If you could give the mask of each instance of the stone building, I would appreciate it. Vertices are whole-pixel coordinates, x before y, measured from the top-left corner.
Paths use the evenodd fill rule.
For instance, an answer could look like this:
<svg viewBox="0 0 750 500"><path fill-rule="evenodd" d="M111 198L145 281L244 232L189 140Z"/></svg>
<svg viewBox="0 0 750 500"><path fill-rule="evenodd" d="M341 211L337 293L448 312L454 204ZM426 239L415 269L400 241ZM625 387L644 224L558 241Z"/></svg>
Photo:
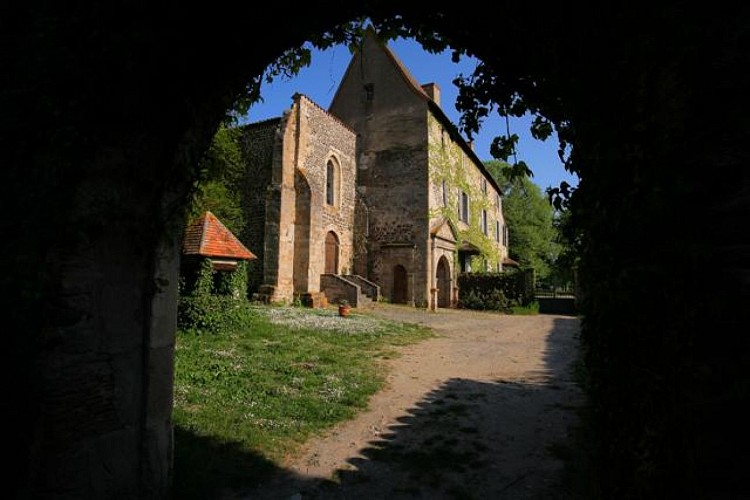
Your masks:
<svg viewBox="0 0 750 500"><path fill-rule="evenodd" d="M244 136L244 149L253 182L249 199L251 217L248 225L253 247L263 251L250 277L250 285L263 299L271 301L291 301L295 294L303 296L316 303L320 300L321 280L339 281L341 275L350 274L353 262L353 237L356 173L355 159L356 137L355 132L302 94L295 94L291 107L282 117L246 126ZM351 297L355 303L358 297Z"/></svg>
<svg viewBox="0 0 750 500"><path fill-rule="evenodd" d="M283 117L250 125L245 130L245 147L255 184L252 249L263 249L254 280L260 296L272 300L290 300L297 293L315 299L322 293L330 300L345 298L358 304L367 296L375 299L381 292L389 301L427 307L450 307L457 301L456 275L460 272L502 270L503 259L507 258L507 232L502 213L502 191L440 107L440 88L434 83L419 85L389 48L370 31L351 61L327 112L299 93Z"/></svg>

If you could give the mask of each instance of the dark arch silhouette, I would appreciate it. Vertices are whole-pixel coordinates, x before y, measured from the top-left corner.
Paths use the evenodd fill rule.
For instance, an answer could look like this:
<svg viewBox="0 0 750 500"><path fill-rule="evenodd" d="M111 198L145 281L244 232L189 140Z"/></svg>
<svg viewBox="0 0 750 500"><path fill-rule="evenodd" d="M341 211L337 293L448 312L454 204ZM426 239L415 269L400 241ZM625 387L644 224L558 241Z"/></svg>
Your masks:
<svg viewBox="0 0 750 500"><path fill-rule="evenodd" d="M391 299L393 303L404 304L408 302L409 292L408 274L406 268L401 265L395 265L392 272L392 292Z"/></svg>
<svg viewBox="0 0 750 500"><path fill-rule="evenodd" d="M445 256L441 256L437 265L436 278L436 282L438 290L437 301L437 307L451 307L451 278L450 267L447 259Z"/></svg>
<svg viewBox="0 0 750 500"><path fill-rule="evenodd" d="M741 6L717 10L707 17L703 8L668 1L658 9L640 10L629 4L614 6L606 16L586 6L505 3L491 16L479 5L450 4L435 10L389 1L367 3L328 1L297 5L291 17L286 4L267 4L254 22L285 25L273 38L246 28L247 19L221 7L153 5L121 9L83 4L61 8L29 2L12 7L0 30L3 70L1 131L4 159L0 198L7 204L2 224L5 265L1 281L12 383L5 398L15 409L8 445L12 497L51 497L61 492L80 497L164 497L169 488L171 443L170 400L179 235L187 198L198 174L196 166L227 109L266 68L287 49L361 14L379 20L397 13L425 43L437 32L484 61L502 77L495 83L499 98L507 88L521 92L553 120L576 123L573 143L583 179L574 204L588 208L581 220L587 241L579 272L589 351L608 361L607 366L590 357L600 441L608 444L598 462L603 491L653 493L659 485L676 495L687 492L707 498L718 484L729 494L748 491L740 482L747 459L717 469L727 456L740 456L742 408L750 397L745 389L724 382L744 379L749 301L747 223L749 179L746 172L748 115L740 103L750 83L745 76L748 14ZM686 212L695 231L682 230ZM497 30L497 18L512 20Z"/></svg>

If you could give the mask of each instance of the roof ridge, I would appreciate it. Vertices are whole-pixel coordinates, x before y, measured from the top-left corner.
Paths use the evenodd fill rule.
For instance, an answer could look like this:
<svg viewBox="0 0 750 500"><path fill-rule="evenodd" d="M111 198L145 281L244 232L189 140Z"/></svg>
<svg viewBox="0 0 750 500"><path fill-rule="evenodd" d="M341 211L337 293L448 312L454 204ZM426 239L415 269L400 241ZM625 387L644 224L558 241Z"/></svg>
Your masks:
<svg viewBox="0 0 750 500"><path fill-rule="evenodd" d="M202 251L207 238L209 219L209 215L213 215L208 209L201 217L203 220L202 224L201 237L198 248L199 248L199 251Z"/></svg>
<svg viewBox="0 0 750 500"><path fill-rule="evenodd" d="M374 41L380 45L388 57L392 60L399 72L416 94L424 98L428 105L428 108L432 110L439 120L450 125L450 129L449 133L456 139L460 146L477 165L480 171L490 182L496 190L502 197L502 191L496 181L489 172L474 151L469 145L466 139L462 136L457 127L444 112L441 106L428 95L403 63L393 51L388 47L387 43L378 38L374 30L367 33L374 38Z"/></svg>
<svg viewBox="0 0 750 500"><path fill-rule="evenodd" d="M277 117L272 117L263 119L258 121L246 123L240 126L239 128L241 129L258 126L266 124L274 121L278 121L281 120L281 116L275 116Z"/></svg>
<svg viewBox="0 0 750 500"><path fill-rule="evenodd" d="M222 257L249 260L257 258L232 232L210 211L206 211L196 222L187 226L185 233L185 240L183 244L183 253L188 254L195 254L210 257ZM197 247L189 242L189 235L194 234L196 229L200 231L200 240Z"/></svg>
<svg viewBox="0 0 750 500"><path fill-rule="evenodd" d="M307 95L301 92L296 92L293 97L293 98L297 96L305 98L309 102L325 114L333 119L338 123L344 127L350 132L356 135L357 133L354 129L344 122L338 117L324 108L319 104Z"/></svg>

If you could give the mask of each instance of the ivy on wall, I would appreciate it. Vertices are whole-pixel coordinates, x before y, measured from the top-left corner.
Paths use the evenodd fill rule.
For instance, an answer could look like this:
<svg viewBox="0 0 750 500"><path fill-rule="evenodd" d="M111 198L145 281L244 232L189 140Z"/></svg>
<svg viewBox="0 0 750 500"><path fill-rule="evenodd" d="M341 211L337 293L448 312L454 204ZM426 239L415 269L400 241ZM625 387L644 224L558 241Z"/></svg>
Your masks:
<svg viewBox="0 0 750 500"><path fill-rule="evenodd" d="M429 137L428 142L428 159L432 188L438 190L442 196L443 183L445 183L445 204L439 203L429 211L430 220L441 216L451 222L457 230L459 240L466 241L480 249L481 255L473 257L471 262L472 268L483 263L496 269L503 256L492 234L494 224L490 224L491 215L495 213L495 190L489 188L486 195L483 191L480 183L475 182L476 176L469 169L476 169L472 160L468 158L460 146L450 138L448 134L432 115L429 115L428 122ZM469 213L468 224L459 223L460 192L466 193L469 199ZM481 216L483 209L488 213L488 231L485 235L481 226ZM484 177L477 172L480 178Z"/></svg>
<svg viewBox="0 0 750 500"><path fill-rule="evenodd" d="M245 315L250 314L246 301L247 279L246 262L239 262L236 269L230 272L214 270L210 259L203 258L193 277L182 277L178 309L178 327L182 330L197 333L211 333L216 334L225 333L241 326Z"/></svg>

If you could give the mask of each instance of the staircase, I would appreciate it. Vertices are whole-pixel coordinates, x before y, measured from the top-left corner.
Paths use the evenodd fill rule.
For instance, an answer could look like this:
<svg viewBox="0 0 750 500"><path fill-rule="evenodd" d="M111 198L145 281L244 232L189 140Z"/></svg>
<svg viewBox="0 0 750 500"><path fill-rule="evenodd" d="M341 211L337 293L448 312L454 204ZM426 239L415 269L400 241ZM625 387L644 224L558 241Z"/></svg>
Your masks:
<svg viewBox="0 0 750 500"><path fill-rule="evenodd" d="M347 300L352 307L363 308L372 308L378 300L380 296L380 287L374 283L358 275L351 275L323 274L321 277L320 287L322 292L326 295L328 302L333 304L338 302L343 299Z"/></svg>

